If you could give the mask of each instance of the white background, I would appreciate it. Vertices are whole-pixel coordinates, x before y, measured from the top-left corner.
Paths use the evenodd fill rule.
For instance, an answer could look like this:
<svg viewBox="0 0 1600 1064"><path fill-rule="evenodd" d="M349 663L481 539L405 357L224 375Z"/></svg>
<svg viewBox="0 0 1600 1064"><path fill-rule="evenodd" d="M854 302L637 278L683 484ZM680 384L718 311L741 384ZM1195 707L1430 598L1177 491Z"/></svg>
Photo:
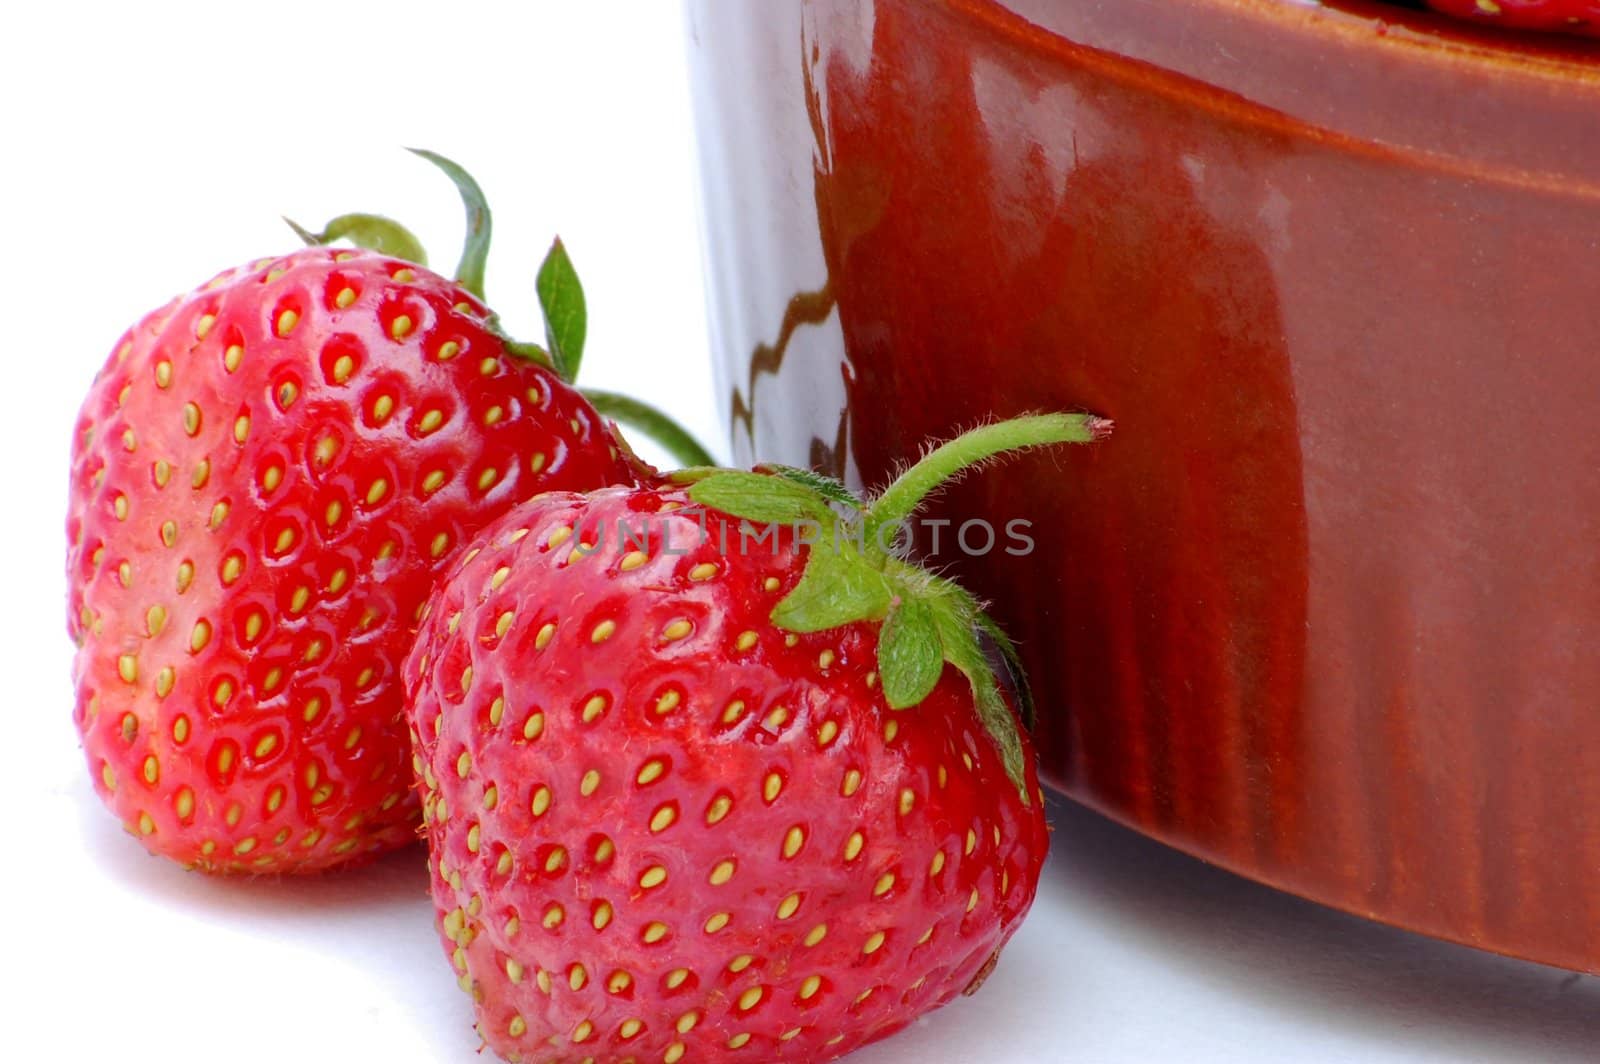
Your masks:
<svg viewBox="0 0 1600 1064"><path fill-rule="evenodd" d="M460 208L446 181L398 147L428 145L474 169L497 212L488 293L514 331L536 335L532 274L551 235L562 233L587 283L591 311L586 383L628 390L673 408L699 435L724 447L712 397L695 231L695 187L680 24L676 3L318 4L12 5L0 41L0 188L5 246L0 257L0 456L6 489L0 525L8 600L0 615L6 730L0 752L7 848L0 885L6 927L0 1057L13 1061L477 1062L469 1012L435 940L419 852L399 853L364 871L306 882L210 881L146 856L97 805L72 731L62 569L67 443L76 404L113 340L139 314L229 265L293 246L279 213L313 224L353 208L390 213L412 224L447 270L460 240ZM1366 924L1240 881L1062 804L1037 907L982 993L855 1057L864 1064L1167 1061L1591 1061L1600 1053L1600 993L1593 979L1505 960Z"/></svg>

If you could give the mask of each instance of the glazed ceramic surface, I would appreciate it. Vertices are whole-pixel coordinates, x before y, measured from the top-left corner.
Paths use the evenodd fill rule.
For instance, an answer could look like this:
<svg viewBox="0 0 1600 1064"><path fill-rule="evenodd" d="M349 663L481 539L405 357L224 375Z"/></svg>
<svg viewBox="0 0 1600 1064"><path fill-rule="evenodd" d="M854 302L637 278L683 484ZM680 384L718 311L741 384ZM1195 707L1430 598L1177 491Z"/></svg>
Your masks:
<svg viewBox="0 0 1600 1064"><path fill-rule="evenodd" d="M757 5L690 0L714 324L737 456L817 463L872 485L923 442L988 416L1081 407L1117 420L1109 444L1018 461L948 493L946 513L1031 520L1034 553L969 557L947 541L939 555L986 598L1023 647L1040 706L1039 741L1050 780L1077 798L1176 846L1308 897L1422 931L1574 968L1600 971L1600 47L1492 36L1384 5L1238 0L792 0Z"/></svg>

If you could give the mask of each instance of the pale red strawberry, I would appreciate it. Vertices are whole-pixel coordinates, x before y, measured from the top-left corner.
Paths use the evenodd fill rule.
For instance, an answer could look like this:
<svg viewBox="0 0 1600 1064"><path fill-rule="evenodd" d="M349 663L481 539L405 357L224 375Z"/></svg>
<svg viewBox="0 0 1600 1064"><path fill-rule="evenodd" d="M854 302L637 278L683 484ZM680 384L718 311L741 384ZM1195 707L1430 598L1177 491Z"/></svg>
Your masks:
<svg viewBox="0 0 1600 1064"><path fill-rule="evenodd" d="M434 577L482 526L533 494L630 481L634 471L596 411L552 372L509 353L479 298L423 268L378 253L317 248L233 270L142 320L120 340L85 401L73 442L68 565L78 724L96 787L116 816L154 852L213 871L313 871L413 839L415 820L399 668Z"/></svg>
<svg viewBox="0 0 1600 1064"><path fill-rule="evenodd" d="M511 513L476 542L433 599L406 671L441 935L462 987L474 996L482 1038L510 1061L822 1061L887 1035L980 982L1031 904L1047 842L1031 750L977 641L982 619L969 596L877 547L871 529L913 512L926 493L959 468L1002 449L1102 435L1104 422L1051 416L989 426L936 451L865 512L835 484L809 473L694 471L692 482L549 496ZM805 545L790 522L831 520L830 503L866 531L864 550ZM740 550L740 517L771 523L771 538Z"/></svg>
<svg viewBox="0 0 1600 1064"><path fill-rule="evenodd" d="M1561 32L1585 35L1600 35L1600 3L1595 0L1427 0L1429 6L1448 14L1503 28Z"/></svg>

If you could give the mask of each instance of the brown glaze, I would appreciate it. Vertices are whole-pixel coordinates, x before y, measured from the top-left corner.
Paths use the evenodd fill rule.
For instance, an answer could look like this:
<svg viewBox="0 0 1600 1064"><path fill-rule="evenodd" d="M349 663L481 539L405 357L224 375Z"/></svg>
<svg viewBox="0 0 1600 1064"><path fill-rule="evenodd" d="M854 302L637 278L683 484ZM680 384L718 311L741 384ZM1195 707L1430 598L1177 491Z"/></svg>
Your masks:
<svg viewBox="0 0 1600 1064"><path fill-rule="evenodd" d="M945 555L1020 639L1041 704L1039 740L1049 778L1077 798L1178 847L1310 898L1425 932L1573 968L1600 971L1600 46L1491 37L1419 14L1351 1L1331 10L1272 0L864 0L789 0L756 6L691 0L714 321L740 457L829 462L870 485L923 441L990 415L1075 406L1115 418L1119 432L1104 446L1021 461L949 493L948 513L1030 518L1039 548L1029 557Z"/></svg>

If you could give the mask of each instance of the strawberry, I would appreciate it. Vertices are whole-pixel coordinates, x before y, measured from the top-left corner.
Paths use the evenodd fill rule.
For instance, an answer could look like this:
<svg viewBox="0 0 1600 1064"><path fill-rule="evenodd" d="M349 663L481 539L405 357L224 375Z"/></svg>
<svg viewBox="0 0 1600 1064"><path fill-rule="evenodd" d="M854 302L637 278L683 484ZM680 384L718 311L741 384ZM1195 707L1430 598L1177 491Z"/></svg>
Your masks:
<svg viewBox="0 0 1600 1064"><path fill-rule="evenodd" d="M959 588L910 564L878 542L954 471L1005 448L1101 436L1107 424L1081 416L1048 416L990 425L931 453L866 510L837 483L806 471L691 471L665 483L544 497L509 514L474 542L431 601L405 672L440 933L463 988L474 996L481 1038L509 1061L826 1060L890 1033L980 982L1033 900L1047 836L1029 744L979 643L981 612ZM839 512L845 531L837 551L821 528ZM740 550L741 528L764 533Z"/></svg>
<svg viewBox="0 0 1600 1064"><path fill-rule="evenodd" d="M596 410L553 371L513 352L478 295L489 217L468 177L462 197L480 208L458 285L409 261L370 251L314 248L229 271L140 321L118 343L83 403L72 450L68 562L77 723L97 790L121 821L154 852L209 871L306 872L414 840L416 818L399 672L419 613L437 576L476 532L523 500L542 492L633 482L638 470ZM581 346L581 300L559 244L540 280L568 311L552 322L552 348L573 368ZM402 229L370 216L348 216L331 229L420 255Z"/></svg>
<svg viewBox="0 0 1600 1064"><path fill-rule="evenodd" d="M1595 0L1427 0L1428 4L1440 12L1506 28L1564 32L1586 35L1600 35L1600 3Z"/></svg>

